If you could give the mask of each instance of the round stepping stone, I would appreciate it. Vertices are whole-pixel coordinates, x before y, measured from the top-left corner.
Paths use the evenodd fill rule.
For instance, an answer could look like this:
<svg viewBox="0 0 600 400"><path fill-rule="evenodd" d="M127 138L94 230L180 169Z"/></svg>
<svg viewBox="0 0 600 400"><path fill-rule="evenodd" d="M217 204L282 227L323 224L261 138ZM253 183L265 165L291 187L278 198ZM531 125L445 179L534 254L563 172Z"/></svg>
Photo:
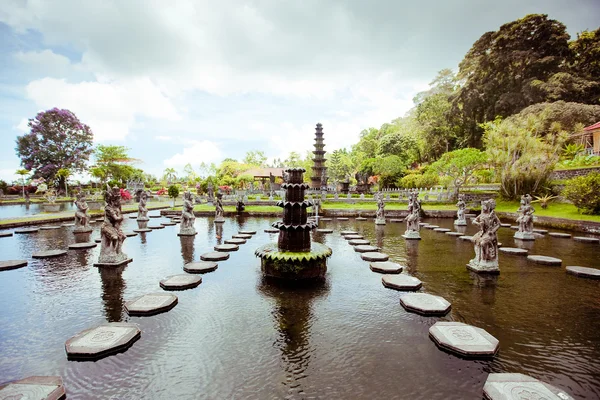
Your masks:
<svg viewBox="0 0 600 400"><path fill-rule="evenodd" d="M152 230L163 229L164 229L164 226L162 225L148 225L148 228Z"/></svg>
<svg viewBox="0 0 600 400"><path fill-rule="evenodd" d="M243 239L251 239L252 237L252 235L246 234L235 234L237 235L232 235L232 238Z"/></svg>
<svg viewBox="0 0 600 400"><path fill-rule="evenodd" d="M467 241L471 241L473 237L474 236L464 235L459 237L459 240Z"/></svg>
<svg viewBox="0 0 600 400"><path fill-rule="evenodd" d="M137 217L137 215L135 214L131 215L129 215L129 218L132 219L136 219Z"/></svg>
<svg viewBox="0 0 600 400"><path fill-rule="evenodd" d="M81 243L75 243L68 245L69 249L76 249L74 250L81 249L87 249L97 247L97 244L94 242L83 242Z"/></svg>
<svg viewBox="0 0 600 400"><path fill-rule="evenodd" d="M530 261L539 264L545 265L558 266L562 265L562 260L557 258L547 256L539 255L530 255L526 257Z"/></svg>
<svg viewBox="0 0 600 400"><path fill-rule="evenodd" d="M510 229L517 230L519 229L519 226L512 226L511 224Z"/></svg>
<svg viewBox="0 0 600 400"><path fill-rule="evenodd" d="M171 310L177 304L178 300L177 296L167 293L152 293L140 296L130 301L125 303L125 308L128 314L132 316L147 316L154 315Z"/></svg>
<svg viewBox="0 0 600 400"><path fill-rule="evenodd" d="M19 399L52 400L65 399L66 394L61 377L57 376L33 376L20 380L11 382L0 386L0 399Z"/></svg>
<svg viewBox="0 0 600 400"><path fill-rule="evenodd" d="M356 235L359 233L355 231L345 230L343 231L342 231L339 233L343 236L350 235Z"/></svg>
<svg viewBox="0 0 600 400"><path fill-rule="evenodd" d="M104 221L104 219L98 219L94 221L97 223L103 223Z"/></svg>
<svg viewBox="0 0 600 400"><path fill-rule="evenodd" d="M434 231L437 232L450 232L451 230L452 229L442 228L434 228Z"/></svg>
<svg viewBox="0 0 600 400"><path fill-rule="evenodd" d="M422 287L422 282L418 278L405 274L396 274L392 275L384 275L382 278L382 282L385 287L398 290L405 291L416 291Z"/></svg>
<svg viewBox="0 0 600 400"><path fill-rule="evenodd" d="M68 254L66 250L46 250L44 251L40 251L32 254L32 258L41 258L39 259L45 258L49 258L61 256Z"/></svg>
<svg viewBox="0 0 600 400"><path fill-rule="evenodd" d="M470 218L472 218L476 217L476 214L472 213L467 213L466 212L465 217Z"/></svg>
<svg viewBox="0 0 600 400"><path fill-rule="evenodd" d="M427 229L431 229L432 230L440 227L436 225L425 225L427 226L423 226Z"/></svg>
<svg viewBox="0 0 600 400"><path fill-rule="evenodd" d="M202 282L202 278L200 276L187 274L180 274L176 275L170 276L160 281L160 286L165 290L183 290L197 287Z"/></svg>
<svg viewBox="0 0 600 400"><path fill-rule="evenodd" d="M0 232L0 237L9 237L13 236L13 233L11 232Z"/></svg>
<svg viewBox="0 0 600 400"><path fill-rule="evenodd" d="M548 230L542 229L538 229L534 228L533 231L533 232L541 234L547 234L548 232Z"/></svg>
<svg viewBox="0 0 600 400"><path fill-rule="evenodd" d="M332 221L332 218L325 217L321 217L320 220L323 221Z"/></svg>
<svg viewBox="0 0 600 400"><path fill-rule="evenodd" d="M271 228L264 229L264 232L269 233L279 233L279 230L277 229L272 228Z"/></svg>
<svg viewBox="0 0 600 400"><path fill-rule="evenodd" d="M238 234L251 235L253 235L257 233L256 231L250 230L242 230L238 231Z"/></svg>
<svg viewBox="0 0 600 400"><path fill-rule="evenodd" d="M225 242L225 244L230 244L237 245L244 244L246 243L246 239L240 239L234 238L232 239L227 239L223 242Z"/></svg>
<svg viewBox="0 0 600 400"><path fill-rule="evenodd" d="M332 233L333 233L333 229L326 229L322 228L324 229L317 229L316 232L321 233L327 234Z"/></svg>
<svg viewBox="0 0 600 400"><path fill-rule="evenodd" d="M419 226L424 227L422 226L430 225L427 223L421 222L420 221Z"/></svg>
<svg viewBox="0 0 600 400"><path fill-rule="evenodd" d="M39 231L39 228L20 228L22 229L17 229L13 232L16 234L23 234L34 233Z"/></svg>
<svg viewBox="0 0 600 400"><path fill-rule="evenodd" d="M408 311L414 312L419 314L428 316L433 315L444 315L448 313L451 307L450 303L442 297L426 293L409 293L411 294L406 294L400 298L401 305Z"/></svg>
<svg viewBox="0 0 600 400"><path fill-rule="evenodd" d="M135 232L131 231L128 231L124 232L125 236L128 237L133 237L139 235Z"/></svg>
<svg viewBox="0 0 600 400"><path fill-rule="evenodd" d="M385 261L387 262L372 262L369 264L371 271L384 274L399 274L402 272L403 268L401 265L393 262Z"/></svg>
<svg viewBox="0 0 600 400"><path fill-rule="evenodd" d="M511 224L509 223L501 223L500 225L501 227L505 227L510 228L511 226Z"/></svg>
<svg viewBox="0 0 600 400"><path fill-rule="evenodd" d="M59 229L63 226L58 225L56 226L40 226L40 229L43 230L52 230Z"/></svg>
<svg viewBox="0 0 600 400"><path fill-rule="evenodd" d="M459 322L444 322L440 321L435 323L429 330L429 334L432 339L440 348L467 358L488 358L492 357L497 353L499 346L499 341L483 329Z"/></svg>
<svg viewBox="0 0 600 400"><path fill-rule="evenodd" d="M378 247L370 245L356 245L358 246L354 246L353 248L355 252L363 253L372 252L376 252L380 249Z"/></svg>
<svg viewBox="0 0 600 400"><path fill-rule="evenodd" d="M148 215L149 218L161 218L161 215Z"/></svg>
<svg viewBox="0 0 600 400"><path fill-rule="evenodd" d="M101 243L102 239L100 238L98 238L94 240L96 244L97 243Z"/></svg>
<svg viewBox="0 0 600 400"><path fill-rule="evenodd" d="M390 219L390 222L393 223L401 223L405 220L401 219Z"/></svg>
<svg viewBox="0 0 600 400"><path fill-rule="evenodd" d="M220 252L216 251L214 252L210 252L203 254L200 256L201 260L206 261L222 261L226 260L231 256L226 252Z"/></svg>
<svg viewBox="0 0 600 400"><path fill-rule="evenodd" d="M361 258L366 261L370 261L379 262L388 261L389 257L387 254L379 252L367 252L361 254Z"/></svg>
<svg viewBox="0 0 600 400"><path fill-rule="evenodd" d="M586 267L576 266L567 266L566 269L567 273L581 277L593 279L600 279L600 269Z"/></svg>
<svg viewBox="0 0 600 400"><path fill-rule="evenodd" d="M0 271L2 271L16 269L27 266L28 262L25 260L7 260L3 261L0 261Z"/></svg>
<svg viewBox="0 0 600 400"><path fill-rule="evenodd" d="M231 252L239 250L239 245L233 244L221 244L223 245L218 245L214 246L214 250L220 252Z"/></svg>
<svg viewBox="0 0 600 400"><path fill-rule="evenodd" d="M365 221L368 219L364 217L356 217L355 220L358 221Z"/></svg>
<svg viewBox="0 0 600 400"><path fill-rule="evenodd" d="M140 228L138 229L133 229L133 232L140 233L145 233L153 231L151 230L153 229L145 228Z"/></svg>
<svg viewBox="0 0 600 400"><path fill-rule="evenodd" d="M445 232L445 234L451 236L455 237L459 237L463 236L463 233L458 232L448 231L449 232Z"/></svg>
<svg viewBox="0 0 600 400"><path fill-rule="evenodd" d="M368 245L371 243L367 240L363 239L351 239L353 240L349 240L348 243L353 246L362 245Z"/></svg>
<svg viewBox="0 0 600 400"><path fill-rule="evenodd" d="M483 389L484 398L488 400L513 400L528 399L561 400L575 400L565 392L553 386L526 375L518 373L490 373L487 379Z"/></svg>
<svg viewBox="0 0 600 400"><path fill-rule="evenodd" d="M130 347L141 335L141 331L137 325L129 323L113 322L89 329L83 331L69 339L65 345L68 359L87 360L96 360L103 357L123 351Z"/></svg>
<svg viewBox="0 0 600 400"><path fill-rule="evenodd" d="M507 254L516 255L526 256L528 254L528 250L523 249L519 248L504 247L500 247L499 250L499 251Z"/></svg>
<svg viewBox="0 0 600 400"><path fill-rule="evenodd" d="M162 222L161 225L166 226L173 226L177 224L174 222Z"/></svg>
<svg viewBox="0 0 600 400"><path fill-rule="evenodd" d="M549 236L559 238L571 238L572 235L571 234L555 232L552 232L548 233Z"/></svg>
<svg viewBox="0 0 600 400"><path fill-rule="evenodd" d="M210 272L214 271L218 268L218 264L214 262L210 261L198 261L196 262L192 262L184 265L183 270L186 272L194 274L201 274Z"/></svg>
<svg viewBox="0 0 600 400"><path fill-rule="evenodd" d="M350 235L346 235L343 237L347 240L361 239L365 239L364 238L362 235L356 234L352 234Z"/></svg>
<svg viewBox="0 0 600 400"><path fill-rule="evenodd" d="M346 221L350 219L346 217L345 217L337 217L337 220L342 221Z"/></svg>
<svg viewBox="0 0 600 400"><path fill-rule="evenodd" d="M74 223L64 223L60 225L63 227L71 227L75 225Z"/></svg>
<svg viewBox="0 0 600 400"><path fill-rule="evenodd" d="M592 237L573 237L573 240L580 242L589 243L600 243L600 239ZM16 231L15 232L16 234Z"/></svg>

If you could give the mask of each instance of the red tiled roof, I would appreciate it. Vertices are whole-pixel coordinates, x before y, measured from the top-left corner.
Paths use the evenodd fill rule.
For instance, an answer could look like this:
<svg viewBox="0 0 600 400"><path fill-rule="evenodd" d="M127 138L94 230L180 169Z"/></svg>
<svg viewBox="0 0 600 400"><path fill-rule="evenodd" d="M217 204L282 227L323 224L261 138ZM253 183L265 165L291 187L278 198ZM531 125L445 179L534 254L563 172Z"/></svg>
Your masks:
<svg viewBox="0 0 600 400"><path fill-rule="evenodd" d="M240 175L250 175L254 177L270 177L270 173L271 173L276 177L282 177L283 175L283 168L256 168L245 171Z"/></svg>
<svg viewBox="0 0 600 400"><path fill-rule="evenodd" d="M589 131L597 129L600 129L600 122L598 122L594 124L584 128L584 131Z"/></svg>

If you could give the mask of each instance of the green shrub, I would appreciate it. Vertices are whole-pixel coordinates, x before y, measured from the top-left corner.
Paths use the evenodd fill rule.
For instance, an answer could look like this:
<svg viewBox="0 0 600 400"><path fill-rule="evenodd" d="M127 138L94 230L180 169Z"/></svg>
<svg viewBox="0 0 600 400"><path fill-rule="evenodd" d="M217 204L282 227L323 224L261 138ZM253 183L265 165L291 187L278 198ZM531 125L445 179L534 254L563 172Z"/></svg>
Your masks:
<svg viewBox="0 0 600 400"><path fill-rule="evenodd" d="M557 164L557 169L564 168L568 168L587 167L600 165L600 156L592 155L578 155L574 157L574 158L562 161Z"/></svg>
<svg viewBox="0 0 600 400"><path fill-rule="evenodd" d="M576 206L580 210L585 214L600 214L600 173L595 172L587 175L574 178L568 181L562 194Z"/></svg>
<svg viewBox="0 0 600 400"><path fill-rule="evenodd" d="M397 181L397 185L401 187L406 189L419 188L426 188L435 186L439 184L439 177L433 173L419 174L415 173L411 173L403 177Z"/></svg>
<svg viewBox="0 0 600 400"><path fill-rule="evenodd" d="M168 193L169 197L174 199L178 197L180 192L179 187L176 185L171 185L168 189Z"/></svg>

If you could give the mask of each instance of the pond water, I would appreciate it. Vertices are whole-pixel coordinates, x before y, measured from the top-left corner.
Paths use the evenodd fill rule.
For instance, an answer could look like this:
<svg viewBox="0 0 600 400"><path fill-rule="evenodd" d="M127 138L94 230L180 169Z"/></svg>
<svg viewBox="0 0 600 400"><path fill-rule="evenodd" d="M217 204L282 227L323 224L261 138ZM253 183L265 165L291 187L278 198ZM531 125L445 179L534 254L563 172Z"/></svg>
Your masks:
<svg viewBox="0 0 600 400"><path fill-rule="evenodd" d="M38 203L32 204L20 204L0 205L0 219L11 218L18 218L20 217L38 214L43 212L42 205ZM74 212L76 208L72 202L62 202L56 204L60 204L60 211L72 211Z"/></svg>
<svg viewBox="0 0 600 400"><path fill-rule="evenodd" d="M599 246L550 237L541 238L532 243L530 253L561 257L564 267L545 267L528 263L525 258L500 254L500 277L483 279L464 268L473 254L472 244L431 230L421 230L423 241L407 243L402 237L404 223L376 227L372 221L324 221L320 225L335 228L332 235L313 234L315 239L333 248L325 284L300 290L285 289L262 281L259 261L252 252L260 245L276 240L276 235L263 232L276 218L228 219L222 227L214 226L211 218L196 219L197 237L179 239L177 225L127 239L123 248L134 261L122 270L94 268L100 247L85 251L71 251L62 259L30 260L32 251L65 247L75 241L71 227L0 239L1 260L29 258L29 267L0 273L0 382L36 375L62 375L70 399L195 399L242 398L246 399L359 398L481 399L483 386L489 372L518 372L528 374L564 389L577 398L600 398L600 282L566 275L564 265L600 266ZM213 272L204 275L200 287L176 293L180 303L167 313L149 317L129 317L122 308L125 301L141 294L160 291L159 280L182 272L182 267L242 228L259 232ZM344 229L356 229L391 256L392 260L408 266L408 272L423 281L423 291L443 296L452 303L452 311L444 318L424 317L405 311L398 302L402 293L382 287L380 274L374 273L338 232ZM128 351L93 362L67 361L63 344L74 334L107 321L128 321L140 325L142 336ZM439 320L457 320L483 328L500 340L500 353L491 361L469 361L439 350L428 336L428 328ZM514 246L512 229L500 228L499 239L506 246ZM433 224L452 229L452 219L429 220ZM135 220L127 219L124 231L135 228ZM92 234L92 239L99 236L99 223ZM469 225L467 234L477 231Z"/></svg>

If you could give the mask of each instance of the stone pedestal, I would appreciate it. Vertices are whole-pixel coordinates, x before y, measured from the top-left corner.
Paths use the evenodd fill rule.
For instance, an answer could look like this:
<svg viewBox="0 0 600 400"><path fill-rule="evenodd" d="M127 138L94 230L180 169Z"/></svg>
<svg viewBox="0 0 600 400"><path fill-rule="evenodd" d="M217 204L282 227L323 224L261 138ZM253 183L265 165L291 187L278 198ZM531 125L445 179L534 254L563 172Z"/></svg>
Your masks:
<svg viewBox="0 0 600 400"><path fill-rule="evenodd" d="M385 225L386 223L386 222L385 218L376 218L375 220L375 224L378 225Z"/></svg>
<svg viewBox="0 0 600 400"><path fill-rule="evenodd" d="M421 239L420 234L418 231L408 230L401 236L404 238L408 240L419 240Z"/></svg>
<svg viewBox="0 0 600 400"><path fill-rule="evenodd" d="M467 223L466 219L458 219L454 221L454 225L457 226L467 226Z"/></svg>
<svg viewBox="0 0 600 400"><path fill-rule="evenodd" d="M521 232L519 231L515 233L514 237L515 239L531 241L535 240L535 237L533 233L527 232Z"/></svg>
<svg viewBox="0 0 600 400"><path fill-rule="evenodd" d="M467 264L467 269L468 269L474 272L480 273L499 274L500 272L498 262L498 260L496 259L492 261L482 261L478 262L473 259Z"/></svg>

